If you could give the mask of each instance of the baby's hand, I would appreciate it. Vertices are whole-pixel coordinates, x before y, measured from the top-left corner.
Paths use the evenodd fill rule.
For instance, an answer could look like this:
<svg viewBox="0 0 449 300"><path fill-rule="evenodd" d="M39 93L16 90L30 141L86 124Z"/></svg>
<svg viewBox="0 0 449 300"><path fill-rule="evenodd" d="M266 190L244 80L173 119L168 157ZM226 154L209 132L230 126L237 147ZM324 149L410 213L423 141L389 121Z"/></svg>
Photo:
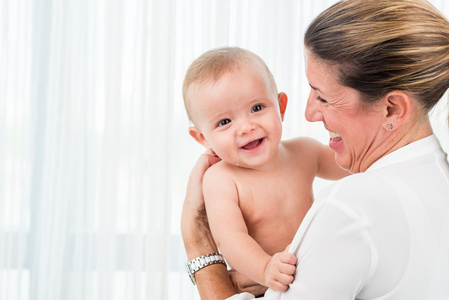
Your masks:
<svg viewBox="0 0 449 300"><path fill-rule="evenodd" d="M265 285L272 289L276 291L280 291L284 292L288 289L288 285L293 282L294 277L293 276L296 270L296 266L297 258L292 254L287 251L288 247L284 252L280 252L273 255L270 261L269 261L265 270Z"/></svg>

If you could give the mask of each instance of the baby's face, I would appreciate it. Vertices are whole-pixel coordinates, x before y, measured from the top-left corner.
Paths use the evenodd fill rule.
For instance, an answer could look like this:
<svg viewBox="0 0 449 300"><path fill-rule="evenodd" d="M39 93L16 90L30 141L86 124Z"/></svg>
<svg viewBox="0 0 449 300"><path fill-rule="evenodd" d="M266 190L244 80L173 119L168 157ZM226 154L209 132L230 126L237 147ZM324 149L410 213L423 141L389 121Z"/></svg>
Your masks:
<svg viewBox="0 0 449 300"><path fill-rule="evenodd" d="M276 153L282 134L282 115L285 110L286 100L278 101L278 96L269 83L264 72L246 67L238 67L226 73L216 82L208 81L193 84L189 90L190 107L191 116L199 136L198 141L206 147L213 150L224 161L231 164L247 168L258 168L267 163Z"/></svg>

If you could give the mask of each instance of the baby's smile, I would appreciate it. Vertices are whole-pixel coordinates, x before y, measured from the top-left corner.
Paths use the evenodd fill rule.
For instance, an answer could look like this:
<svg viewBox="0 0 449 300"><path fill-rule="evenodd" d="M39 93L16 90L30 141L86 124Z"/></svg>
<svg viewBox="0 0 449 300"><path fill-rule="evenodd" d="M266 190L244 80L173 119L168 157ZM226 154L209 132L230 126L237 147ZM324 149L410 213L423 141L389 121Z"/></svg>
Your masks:
<svg viewBox="0 0 449 300"><path fill-rule="evenodd" d="M254 150L258 148L263 142L265 138L260 138L262 139L259 139L252 141L245 145L241 147L242 149L247 150Z"/></svg>

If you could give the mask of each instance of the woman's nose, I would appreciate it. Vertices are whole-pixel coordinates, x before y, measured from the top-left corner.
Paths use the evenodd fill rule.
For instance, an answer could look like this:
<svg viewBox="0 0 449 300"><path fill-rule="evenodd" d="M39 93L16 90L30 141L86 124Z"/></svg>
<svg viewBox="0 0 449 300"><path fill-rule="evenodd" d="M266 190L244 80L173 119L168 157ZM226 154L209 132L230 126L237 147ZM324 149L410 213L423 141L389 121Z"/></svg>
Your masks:
<svg viewBox="0 0 449 300"><path fill-rule="evenodd" d="M314 95L313 95L312 91L309 95L305 111L305 116L307 121L312 122L322 121L323 120L322 115L320 108L319 101L315 99Z"/></svg>

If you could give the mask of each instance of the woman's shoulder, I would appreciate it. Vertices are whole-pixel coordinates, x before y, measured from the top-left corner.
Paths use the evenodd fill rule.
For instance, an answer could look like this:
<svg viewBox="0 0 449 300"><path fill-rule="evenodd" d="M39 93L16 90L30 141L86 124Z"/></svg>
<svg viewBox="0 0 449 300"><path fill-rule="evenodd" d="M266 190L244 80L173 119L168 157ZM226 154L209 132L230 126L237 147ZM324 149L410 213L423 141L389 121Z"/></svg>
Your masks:
<svg viewBox="0 0 449 300"><path fill-rule="evenodd" d="M396 194L395 189L387 178L383 176L382 172L364 172L350 175L338 181L323 189L317 196L317 201L322 201L330 203L339 203L353 207L359 207L369 204L393 201Z"/></svg>

